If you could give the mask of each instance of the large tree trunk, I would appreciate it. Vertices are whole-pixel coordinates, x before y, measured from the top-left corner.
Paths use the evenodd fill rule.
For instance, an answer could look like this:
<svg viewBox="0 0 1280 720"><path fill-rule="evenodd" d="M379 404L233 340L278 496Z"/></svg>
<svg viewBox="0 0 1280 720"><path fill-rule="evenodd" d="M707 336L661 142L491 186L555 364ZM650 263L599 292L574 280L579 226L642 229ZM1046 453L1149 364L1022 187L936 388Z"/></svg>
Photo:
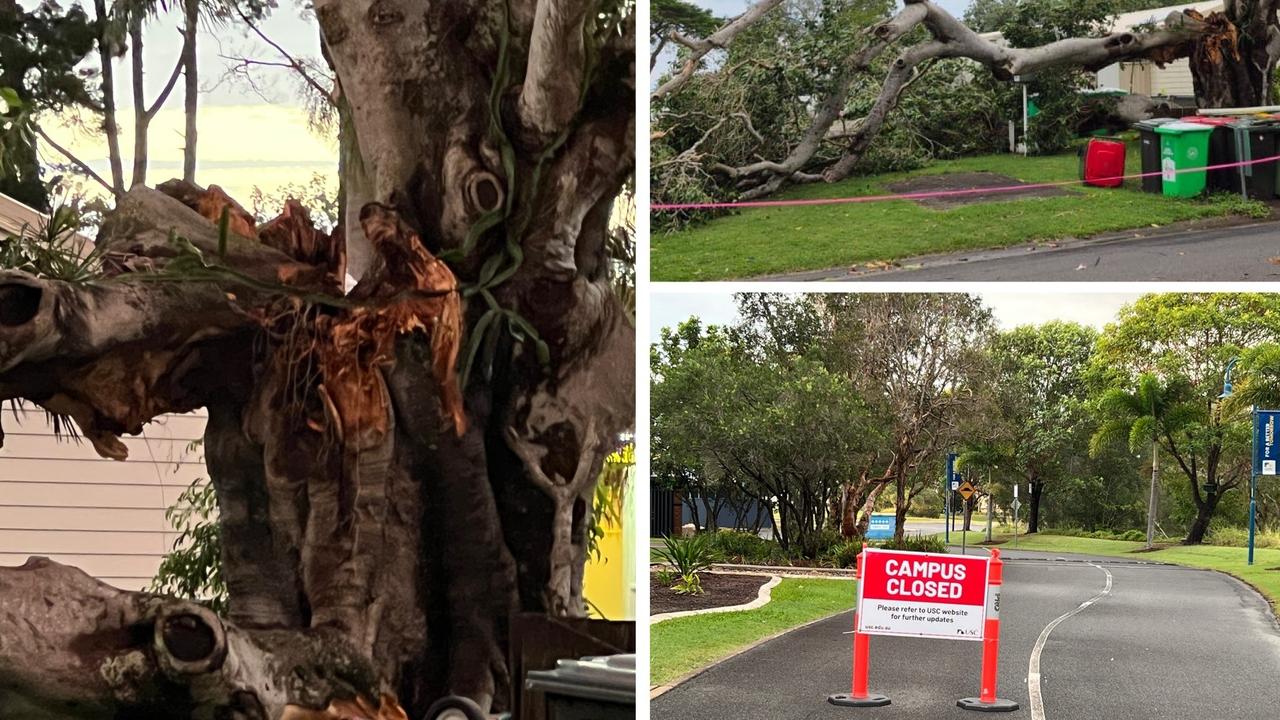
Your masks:
<svg viewBox="0 0 1280 720"><path fill-rule="evenodd" d="M148 157L148 131L151 117L146 106L145 91L143 30L143 14L140 10L128 13L127 28L130 46L130 70L134 124L134 147L130 187L145 185L147 181Z"/></svg>
<svg viewBox="0 0 1280 720"><path fill-rule="evenodd" d="M181 55L181 61L184 78L184 115L185 121L184 142L183 181L195 182L197 151L197 122L199 86L198 77L197 43L200 0L183 0L184 33L184 44Z"/></svg>
<svg viewBox="0 0 1280 720"><path fill-rule="evenodd" d="M1271 104L1272 99L1271 81L1277 58L1280 54L1280 30L1277 26L1276 6L1269 0L1229 0L1221 13L1213 13L1206 19L1213 31L1195 42L1189 60L1197 101L1201 107L1251 107Z"/></svg>
<svg viewBox="0 0 1280 720"><path fill-rule="evenodd" d="M187 603L109 589L79 573L41 560L0 574L0 707L22 707L29 717L214 717L417 718L442 694L463 694L486 708L503 709L512 683L507 655L507 619L518 610L578 617L586 612L581 586L595 480L620 431L634 423L634 327L610 285L605 243L613 202L633 168L634 20L593 5L519 1L503 6L453 2L318 1L317 16L349 106L365 187L348 186L347 219L356 221L368 261L346 297L344 233L319 234L296 203L261 229L223 194L181 183L129 191L98 237L112 277L80 286L9 272L0 276L0 399L24 398L73 419L101 455L119 459L127 452L120 440L159 414L209 408L205 458L218 495L230 612L220 619ZM214 220L224 219L230 231L223 248Z"/></svg>
<svg viewBox="0 0 1280 720"><path fill-rule="evenodd" d="M1221 492L1201 494L1197 489L1193 494L1196 507L1196 515L1184 540L1184 544L1190 545L1203 543L1207 535L1212 518L1221 499Z"/></svg>
<svg viewBox="0 0 1280 720"><path fill-rule="evenodd" d="M108 36L109 26L106 20L109 14L105 0L94 0L95 16L98 21L99 35L97 39L99 59L102 71L103 117L103 132L106 138L111 175L110 179L114 195L118 197L124 193L124 182L123 165L119 142L119 129L117 115L113 59L113 50Z"/></svg>
<svg viewBox="0 0 1280 720"><path fill-rule="evenodd" d="M1038 532L1040 520L1041 501L1043 496L1044 483L1033 476L1029 484L1030 488L1028 508L1028 525L1027 534L1032 534Z"/></svg>

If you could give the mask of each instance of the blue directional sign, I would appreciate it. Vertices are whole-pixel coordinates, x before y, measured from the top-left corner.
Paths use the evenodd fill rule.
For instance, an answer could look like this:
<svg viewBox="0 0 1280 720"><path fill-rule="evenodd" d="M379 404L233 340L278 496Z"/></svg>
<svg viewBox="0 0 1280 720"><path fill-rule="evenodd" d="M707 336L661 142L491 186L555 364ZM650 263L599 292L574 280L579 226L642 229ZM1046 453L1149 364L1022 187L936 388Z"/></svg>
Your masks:
<svg viewBox="0 0 1280 720"><path fill-rule="evenodd" d="M1254 411L1253 471L1253 475L1278 475L1277 465L1280 460L1280 440L1277 436L1277 430L1280 423L1280 410L1259 410Z"/></svg>
<svg viewBox="0 0 1280 720"><path fill-rule="evenodd" d="M947 455L946 476L946 486L943 490L958 491L962 478L961 474L955 470L955 465L958 458L957 453L950 453Z"/></svg>
<svg viewBox="0 0 1280 720"><path fill-rule="evenodd" d="M896 516L893 514L873 514L870 519L865 538L871 540L885 540L894 538L896 526Z"/></svg>

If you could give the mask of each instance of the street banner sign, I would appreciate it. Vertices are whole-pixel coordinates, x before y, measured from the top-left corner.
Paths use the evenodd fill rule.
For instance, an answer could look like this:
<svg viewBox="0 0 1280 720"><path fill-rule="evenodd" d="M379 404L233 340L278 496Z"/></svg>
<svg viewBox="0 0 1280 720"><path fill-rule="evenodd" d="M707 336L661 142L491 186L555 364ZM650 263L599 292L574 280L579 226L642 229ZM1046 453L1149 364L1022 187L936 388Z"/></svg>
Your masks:
<svg viewBox="0 0 1280 720"><path fill-rule="evenodd" d="M885 540L894 538L896 527L896 514L872 514L870 518L868 527L865 538L869 540Z"/></svg>
<svg viewBox="0 0 1280 720"><path fill-rule="evenodd" d="M857 604L858 616L856 631L867 634L969 640L983 640L988 601L988 558L939 554L868 549L864 550Z"/></svg>
<svg viewBox="0 0 1280 720"><path fill-rule="evenodd" d="M1267 410L1257 409L1254 413L1253 470L1253 475L1278 475L1277 462L1280 458L1280 445L1277 441L1277 427L1280 420L1280 410Z"/></svg>
<svg viewBox="0 0 1280 720"><path fill-rule="evenodd" d="M975 494L976 489L969 481L965 481L959 486L957 490L966 502Z"/></svg>

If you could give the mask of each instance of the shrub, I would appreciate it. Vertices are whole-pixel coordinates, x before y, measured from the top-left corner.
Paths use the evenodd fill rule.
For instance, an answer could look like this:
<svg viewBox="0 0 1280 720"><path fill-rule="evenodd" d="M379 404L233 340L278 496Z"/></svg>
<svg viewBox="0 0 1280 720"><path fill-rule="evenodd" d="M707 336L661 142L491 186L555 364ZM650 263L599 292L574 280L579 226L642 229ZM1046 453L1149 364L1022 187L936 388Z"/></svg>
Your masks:
<svg viewBox="0 0 1280 720"><path fill-rule="evenodd" d="M852 568L856 566L856 559L862 548L862 542L858 540L853 540L840 543L829 548L825 556L827 563L836 568Z"/></svg>
<svg viewBox="0 0 1280 720"><path fill-rule="evenodd" d="M942 553L947 553L947 547L943 539L935 536L917 535L919 536L905 536L901 541L889 540L874 546L880 549L919 552Z"/></svg>
<svg viewBox="0 0 1280 720"><path fill-rule="evenodd" d="M678 594L683 595L699 595L705 592L702 587L699 575L696 573L689 573L681 576L679 580L672 586L672 590Z"/></svg>
<svg viewBox="0 0 1280 720"><path fill-rule="evenodd" d="M697 534L691 537L685 538L667 536L663 538L664 546L653 550L653 557L675 569L683 578L710 568L713 563L719 560L718 552L711 542L711 536L707 534Z"/></svg>
<svg viewBox="0 0 1280 720"><path fill-rule="evenodd" d="M776 542L765 539L748 532L737 530L722 530L711 535L711 543L721 556L727 558L733 558L745 563L763 563L783 556L782 550Z"/></svg>
<svg viewBox="0 0 1280 720"><path fill-rule="evenodd" d="M1133 529L1120 533L1118 539L1126 541L1145 541L1146 537L1145 531Z"/></svg>

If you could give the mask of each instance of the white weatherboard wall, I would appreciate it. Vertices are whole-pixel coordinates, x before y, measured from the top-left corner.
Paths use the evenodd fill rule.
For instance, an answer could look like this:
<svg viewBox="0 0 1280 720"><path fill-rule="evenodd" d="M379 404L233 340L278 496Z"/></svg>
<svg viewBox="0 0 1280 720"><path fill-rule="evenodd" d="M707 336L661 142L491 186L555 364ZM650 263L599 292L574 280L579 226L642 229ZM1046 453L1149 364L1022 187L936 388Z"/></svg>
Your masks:
<svg viewBox="0 0 1280 720"><path fill-rule="evenodd" d="M194 480L207 477L200 449L188 450L191 440L202 438L206 419L204 412L164 416L146 425L142 436L122 438L129 449L129 460L120 462L100 458L88 442L56 437L44 411L32 405L12 411L6 404L1 419L5 433L4 448L0 450L0 565L19 565L32 555L46 556L65 564L73 565L110 584L128 590L142 589L149 584L163 555L171 549L176 536L165 518L165 511Z"/></svg>

